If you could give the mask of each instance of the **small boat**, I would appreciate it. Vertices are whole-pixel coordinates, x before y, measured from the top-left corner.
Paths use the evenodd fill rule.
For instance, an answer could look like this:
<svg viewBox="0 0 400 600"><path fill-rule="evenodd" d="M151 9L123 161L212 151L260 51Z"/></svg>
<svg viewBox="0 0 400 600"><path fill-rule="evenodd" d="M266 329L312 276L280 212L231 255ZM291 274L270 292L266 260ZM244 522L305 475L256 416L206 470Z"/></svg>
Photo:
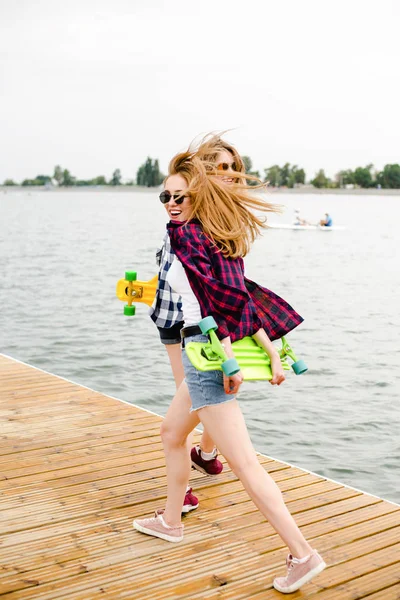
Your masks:
<svg viewBox="0 0 400 600"><path fill-rule="evenodd" d="M324 231L341 230L345 230L346 228L342 226L322 226L318 224L310 225L283 224L275 223L269 223L267 228L278 229L301 230L313 230Z"/></svg>

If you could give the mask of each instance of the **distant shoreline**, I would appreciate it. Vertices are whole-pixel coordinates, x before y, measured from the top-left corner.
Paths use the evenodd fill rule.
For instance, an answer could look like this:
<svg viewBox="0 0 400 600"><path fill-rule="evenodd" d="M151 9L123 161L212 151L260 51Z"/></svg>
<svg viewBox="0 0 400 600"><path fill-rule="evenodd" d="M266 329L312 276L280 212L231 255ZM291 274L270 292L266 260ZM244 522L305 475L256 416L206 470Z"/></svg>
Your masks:
<svg viewBox="0 0 400 600"><path fill-rule="evenodd" d="M48 188L44 186L0 186L0 193L6 194L21 193L43 192L54 193L77 192L94 193L105 193L103 192L114 193L150 192L157 193L161 188L161 186L152 188L137 186L90 186L52 187ZM387 189L365 188L354 189L332 188L317 188L308 185L296 188L267 188L268 193L277 194L285 193L286 194L301 194L306 195L310 194L343 195L375 195L400 196L400 189Z"/></svg>

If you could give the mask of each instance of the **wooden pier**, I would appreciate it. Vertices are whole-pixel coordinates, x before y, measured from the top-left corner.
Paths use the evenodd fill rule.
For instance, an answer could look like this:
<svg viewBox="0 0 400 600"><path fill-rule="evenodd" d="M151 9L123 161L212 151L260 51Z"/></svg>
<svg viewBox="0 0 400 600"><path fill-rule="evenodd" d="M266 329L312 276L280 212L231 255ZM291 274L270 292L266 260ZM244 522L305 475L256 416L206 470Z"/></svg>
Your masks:
<svg viewBox="0 0 400 600"><path fill-rule="evenodd" d="M221 476L208 477L194 471L191 479L200 507L185 517L185 538L181 544L172 544L140 534L131 527L133 518L149 515L165 503L165 466L159 434L160 417L128 404L0 355L0 596L11 599L53 600L63 598L70 600L106 599L161 600L176 599L199 600L265 600L285 597L271 588L273 577L282 573L286 551L279 538L248 498L240 483L226 465ZM260 455L260 461L278 484L292 513L307 538L324 557L329 567L301 591L286 597L319 600L389 600L400 599L400 506Z"/></svg>

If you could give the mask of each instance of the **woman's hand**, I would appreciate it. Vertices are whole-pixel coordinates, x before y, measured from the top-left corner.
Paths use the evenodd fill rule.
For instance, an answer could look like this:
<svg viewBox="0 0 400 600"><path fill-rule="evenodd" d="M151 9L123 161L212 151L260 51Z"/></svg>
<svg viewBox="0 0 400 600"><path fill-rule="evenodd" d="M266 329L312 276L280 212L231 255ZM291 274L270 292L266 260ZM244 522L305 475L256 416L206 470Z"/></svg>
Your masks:
<svg viewBox="0 0 400 600"><path fill-rule="evenodd" d="M269 381L273 385L280 385L285 379L284 371L282 365L279 355L277 353L272 355L271 360L271 367L273 378Z"/></svg>
<svg viewBox="0 0 400 600"><path fill-rule="evenodd" d="M238 391L240 386L244 379L240 370L239 372L234 375L230 377L223 375L224 391L228 394L235 395ZM221 340L222 345L228 358L235 358L232 348L230 337L227 337Z"/></svg>
<svg viewBox="0 0 400 600"><path fill-rule="evenodd" d="M269 382L273 385L280 385L285 379L283 368L281 362L280 357L274 346L263 329L259 329L253 336L256 340L264 349L269 356L271 361L272 378Z"/></svg>
<svg viewBox="0 0 400 600"><path fill-rule="evenodd" d="M224 383L224 387L225 393L233 395L237 394L240 386L243 381L243 376L240 370L238 373L229 377L224 374L223 379Z"/></svg>

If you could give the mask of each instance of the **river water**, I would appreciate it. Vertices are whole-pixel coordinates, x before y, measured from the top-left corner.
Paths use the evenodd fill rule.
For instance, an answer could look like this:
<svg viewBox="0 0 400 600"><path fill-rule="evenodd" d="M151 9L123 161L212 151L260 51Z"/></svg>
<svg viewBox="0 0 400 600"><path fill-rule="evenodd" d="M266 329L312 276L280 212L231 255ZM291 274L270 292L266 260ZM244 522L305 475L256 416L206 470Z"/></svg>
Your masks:
<svg viewBox="0 0 400 600"><path fill-rule="evenodd" d="M245 261L247 276L286 298L306 320L289 337L296 353L308 363L309 373L298 377L291 373L279 389L262 382L243 384L240 399L254 445L261 452L385 498L400 503L400 420L399 416L400 368L400 271L397 257L400 215L400 196L307 195L278 193L271 198L285 206L283 216L272 215L271 222L291 223L294 208L310 221L317 221L328 210L337 225L347 226L343 231L318 232L269 229L256 243ZM164 415L175 390L165 351L144 305L138 305L136 318L123 316L123 304L115 297L115 284L127 269L137 270L139 279L149 280L156 272L154 254L164 234L166 215L154 192L50 192L0 192L0 352L89 387Z"/></svg>

